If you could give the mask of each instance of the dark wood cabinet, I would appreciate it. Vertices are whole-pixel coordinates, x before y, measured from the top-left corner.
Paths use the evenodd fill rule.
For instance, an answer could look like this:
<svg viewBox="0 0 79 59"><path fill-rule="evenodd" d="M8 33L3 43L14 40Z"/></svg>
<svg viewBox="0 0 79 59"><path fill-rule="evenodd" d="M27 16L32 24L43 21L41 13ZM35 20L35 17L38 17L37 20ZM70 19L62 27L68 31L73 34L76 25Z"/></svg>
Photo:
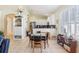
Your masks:
<svg viewBox="0 0 79 59"><path fill-rule="evenodd" d="M70 53L75 53L76 51L77 45L77 41L72 41L70 47Z"/></svg>
<svg viewBox="0 0 79 59"><path fill-rule="evenodd" d="M42 25L37 25L36 22L32 22L30 23L32 26L32 28L56 28L56 25L52 25L46 24L48 25L44 25L40 24Z"/></svg>

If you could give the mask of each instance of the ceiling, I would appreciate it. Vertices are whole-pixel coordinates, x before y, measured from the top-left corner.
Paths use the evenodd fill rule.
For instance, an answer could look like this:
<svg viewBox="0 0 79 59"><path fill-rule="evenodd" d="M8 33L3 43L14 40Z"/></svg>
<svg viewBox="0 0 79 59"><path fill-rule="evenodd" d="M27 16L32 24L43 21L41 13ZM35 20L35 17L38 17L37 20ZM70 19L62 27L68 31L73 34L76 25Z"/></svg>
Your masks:
<svg viewBox="0 0 79 59"><path fill-rule="evenodd" d="M61 5L22 5L24 6L18 5L0 5L0 10L7 10L5 11L12 10L17 10L19 7L22 8L32 11L30 12L36 15L48 16L57 10L60 6Z"/></svg>
<svg viewBox="0 0 79 59"><path fill-rule="evenodd" d="M61 5L29 5L25 7L29 8L29 10L31 10L33 14L39 15L48 16L52 13L56 11L60 6Z"/></svg>

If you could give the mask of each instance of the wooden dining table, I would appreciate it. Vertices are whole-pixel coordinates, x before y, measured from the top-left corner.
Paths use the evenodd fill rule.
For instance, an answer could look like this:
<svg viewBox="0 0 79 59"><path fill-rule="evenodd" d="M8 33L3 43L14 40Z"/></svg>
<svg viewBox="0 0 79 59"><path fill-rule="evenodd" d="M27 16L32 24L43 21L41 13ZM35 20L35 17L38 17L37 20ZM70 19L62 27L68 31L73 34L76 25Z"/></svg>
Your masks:
<svg viewBox="0 0 79 59"><path fill-rule="evenodd" d="M31 34L31 36L46 36L46 34L44 33L33 33L35 34Z"/></svg>
<svg viewBox="0 0 79 59"><path fill-rule="evenodd" d="M41 40L42 38L46 38L46 34L44 33L34 33L36 34L31 34L31 37L35 40Z"/></svg>
<svg viewBox="0 0 79 59"><path fill-rule="evenodd" d="M43 44L41 45L45 45L42 47L46 48L46 46L47 34L45 33L33 33L35 34L31 34L32 41L37 42L41 42ZM48 43L47 44L48 46Z"/></svg>

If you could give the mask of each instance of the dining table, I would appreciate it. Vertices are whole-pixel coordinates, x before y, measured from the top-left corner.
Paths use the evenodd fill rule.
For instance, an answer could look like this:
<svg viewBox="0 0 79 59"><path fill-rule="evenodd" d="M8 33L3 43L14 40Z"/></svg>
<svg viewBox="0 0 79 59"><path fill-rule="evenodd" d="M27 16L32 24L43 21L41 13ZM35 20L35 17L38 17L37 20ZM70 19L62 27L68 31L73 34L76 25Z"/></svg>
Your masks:
<svg viewBox="0 0 79 59"><path fill-rule="evenodd" d="M31 34L32 41L33 43L32 42L33 46L32 44L33 48L34 51L34 46L38 47L40 45L41 50L42 52L42 47L47 47L46 46L45 42L46 38L46 33L33 33L35 34ZM44 45L45 46L43 46L43 45Z"/></svg>
<svg viewBox="0 0 79 59"><path fill-rule="evenodd" d="M46 34L44 33L33 33L35 34L31 34L31 36L34 40L38 40L45 39L46 38Z"/></svg>

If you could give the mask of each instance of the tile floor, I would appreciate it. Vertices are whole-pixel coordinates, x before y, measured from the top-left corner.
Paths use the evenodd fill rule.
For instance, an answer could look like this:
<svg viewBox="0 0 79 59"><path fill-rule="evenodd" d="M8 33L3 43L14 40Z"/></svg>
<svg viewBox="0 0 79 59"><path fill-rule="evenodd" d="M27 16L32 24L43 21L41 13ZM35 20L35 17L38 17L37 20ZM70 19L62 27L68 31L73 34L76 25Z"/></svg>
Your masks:
<svg viewBox="0 0 79 59"><path fill-rule="evenodd" d="M33 51L29 44L29 38L28 37L22 40L11 40L9 49L9 53L33 53ZM55 39L50 39L49 42L49 47L45 49L43 49L42 53L67 53L62 47L58 45ZM40 49L39 48L35 48L35 52L34 50L35 53L40 53Z"/></svg>

